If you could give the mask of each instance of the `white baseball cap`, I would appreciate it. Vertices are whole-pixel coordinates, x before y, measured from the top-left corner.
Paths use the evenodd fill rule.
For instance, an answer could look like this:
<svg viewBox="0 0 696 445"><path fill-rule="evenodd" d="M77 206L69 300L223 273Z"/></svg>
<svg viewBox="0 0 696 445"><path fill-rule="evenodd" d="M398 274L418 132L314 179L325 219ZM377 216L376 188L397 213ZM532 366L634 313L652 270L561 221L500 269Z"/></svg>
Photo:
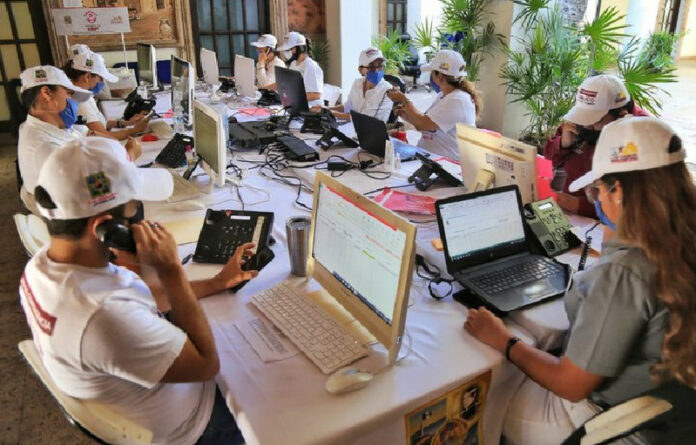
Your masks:
<svg viewBox="0 0 696 445"><path fill-rule="evenodd" d="M153 201L162 201L169 197L173 190L173 180L170 173L165 169L151 168L139 168L128 160L125 148L115 140L99 137L84 137L73 141L52 152L46 160L40 171L37 185L43 187L56 205L55 209L47 209L39 205L40 213L48 219L74 219L90 217L134 200Z"/></svg>
<svg viewBox="0 0 696 445"><path fill-rule="evenodd" d="M21 86L20 93L26 90L37 86L48 85L55 85L62 86L69 90L74 92L73 98L78 102L83 102L87 100L92 96L92 92L81 88L74 85L63 71L53 66L46 65L26 69L20 74Z"/></svg>
<svg viewBox="0 0 696 445"><path fill-rule="evenodd" d="M612 109L619 108L627 104L630 100L630 96L621 79L613 75L603 74L587 78L580 86L577 93L575 105L571 109L564 117L565 120L582 126L588 126L597 122Z"/></svg>
<svg viewBox="0 0 696 445"><path fill-rule="evenodd" d="M258 48L269 47L275 49L277 45L277 41L276 37L270 34L262 34L256 42L252 42L251 45Z"/></svg>
<svg viewBox="0 0 696 445"><path fill-rule="evenodd" d="M119 78L108 71L105 65L103 57L101 55L91 52L76 55L72 60L73 68L77 70L88 72L99 75L106 81L110 83L114 83L118 81Z"/></svg>
<svg viewBox="0 0 696 445"><path fill-rule="evenodd" d="M586 174L572 182L568 189L573 193L589 185L606 174L650 169L657 168L684 161L686 154L680 142L676 145L674 138L676 134L671 127L662 121L654 117L645 116L641 117L627 116L603 127L596 145L592 161L592 169Z"/></svg>
<svg viewBox="0 0 696 445"><path fill-rule="evenodd" d="M69 58L73 59L76 55L91 52L91 50L87 45L83 44L75 44L70 47L69 54Z"/></svg>
<svg viewBox="0 0 696 445"><path fill-rule="evenodd" d="M278 51L284 51L288 50L297 46L306 45L307 43L306 37L297 32L290 32L284 36L282 45L277 48Z"/></svg>
<svg viewBox="0 0 696 445"><path fill-rule="evenodd" d="M378 59L385 59L383 53L378 49L374 47L369 47L360 53L359 60L359 66L367 67L370 63Z"/></svg>
<svg viewBox="0 0 696 445"><path fill-rule="evenodd" d="M430 63L426 64L421 67L421 71L430 71L435 70L443 74L455 77L467 76L466 67L466 63L459 52L451 50L440 50L435 56Z"/></svg>

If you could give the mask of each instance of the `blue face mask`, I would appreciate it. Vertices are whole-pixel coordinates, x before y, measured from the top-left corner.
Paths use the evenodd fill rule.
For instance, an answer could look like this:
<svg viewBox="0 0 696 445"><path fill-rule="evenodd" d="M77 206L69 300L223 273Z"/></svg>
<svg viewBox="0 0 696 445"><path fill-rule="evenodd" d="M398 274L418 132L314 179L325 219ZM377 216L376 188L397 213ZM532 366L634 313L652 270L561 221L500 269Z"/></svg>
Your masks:
<svg viewBox="0 0 696 445"><path fill-rule="evenodd" d="M78 103L71 98L66 98L67 104L65 109L59 113L59 116L62 120L66 128L71 128L73 124L77 121L78 113L77 115L78 107Z"/></svg>
<svg viewBox="0 0 696 445"><path fill-rule="evenodd" d="M101 81L97 83L91 90L95 96L96 95L98 94L103 90L104 86L104 83L105 82Z"/></svg>
<svg viewBox="0 0 696 445"><path fill-rule="evenodd" d="M366 74L366 79L375 86L379 84L383 78L384 74L383 70L374 71L368 70Z"/></svg>
<svg viewBox="0 0 696 445"><path fill-rule="evenodd" d="M597 200L594 203L596 214L602 224L606 225L608 227L613 231L617 230L615 223L612 222L603 211L601 206L601 202Z"/></svg>
<svg viewBox="0 0 696 445"><path fill-rule="evenodd" d="M434 82L432 74L431 73L430 80L430 84L432 88L436 93L440 93L441 90L439 86Z"/></svg>

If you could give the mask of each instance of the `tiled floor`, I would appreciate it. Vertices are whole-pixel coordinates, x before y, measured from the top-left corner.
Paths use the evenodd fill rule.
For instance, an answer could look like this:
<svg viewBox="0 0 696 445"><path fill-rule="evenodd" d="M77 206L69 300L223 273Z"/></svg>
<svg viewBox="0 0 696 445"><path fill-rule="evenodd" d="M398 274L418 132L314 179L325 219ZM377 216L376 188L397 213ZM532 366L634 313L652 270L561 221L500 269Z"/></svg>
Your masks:
<svg viewBox="0 0 696 445"><path fill-rule="evenodd" d="M15 145L4 145L0 146L0 233L4 234L0 239L0 270L3 274L0 278L0 445L23 444L87 444L93 443L67 422L54 401L20 357L17 347L18 341L31 337L18 301L17 284L26 259L19 242L12 218L13 213L22 211L16 190L14 165ZM696 61L681 64L679 71L680 82L666 87L672 96L666 100L662 117L671 124L683 138L688 149L690 160L696 162ZM419 109L426 109L435 95L419 89L411 95Z"/></svg>

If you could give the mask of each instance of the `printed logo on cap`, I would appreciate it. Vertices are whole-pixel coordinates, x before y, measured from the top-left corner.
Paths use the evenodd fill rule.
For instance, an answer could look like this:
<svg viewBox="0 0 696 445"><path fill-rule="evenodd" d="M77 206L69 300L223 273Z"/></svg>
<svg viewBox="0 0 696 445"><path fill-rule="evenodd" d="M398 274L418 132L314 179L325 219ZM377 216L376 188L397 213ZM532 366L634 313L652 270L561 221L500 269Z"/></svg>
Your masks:
<svg viewBox="0 0 696 445"><path fill-rule="evenodd" d="M94 63L92 59L86 59L85 64L86 67L93 67Z"/></svg>
<svg viewBox="0 0 696 445"><path fill-rule="evenodd" d="M612 150L611 157L611 163L618 163L631 162L638 161L638 157L639 151L638 146L631 142L629 142L624 146L617 147Z"/></svg>
<svg viewBox="0 0 696 445"><path fill-rule="evenodd" d="M378 53L376 49L370 49L365 52L366 56L370 57Z"/></svg>
<svg viewBox="0 0 696 445"><path fill-rule="evenodd" d="M584 103L588 105L594 105L596 100L597 93L596 91L588 90L581 88L580 88L577 99L577 101Z"/></svg>
<svg viewBox="0 0 696 445"><path fill-rule="evenodd" d="M620 92L616 94L615 101L615 103L619 103L627 99L626 94L624 91L620 91Z"/></svg>
<svg viewBox="0 0 696 445"><path fill-rule="evenodd" d="M439 69L442 70L450 70L450 63L446 61L445 61L441 63L440 62Z"/></svg>
<svg viewBox="0 0 696 445"><path fill-rule="evenodd" d="M112 192L110 179L102 171L86 177L86 182L91 198L90 202L92 206L95 206L115 199L116 194Z"/></svg>
<svg viewBox="0 0 696 445"><path fill-rule="evenodd" d="M34 71L35 82L47 82L48 80L48 76L44 68L39 68Z"/></svg>
<svg viewBox="0 0 696 445"><path fill-rule="evenodd" d="M76 48L72 50L73 54L74 55L78 55L80 51L78 51L80 50Z"/></svg>

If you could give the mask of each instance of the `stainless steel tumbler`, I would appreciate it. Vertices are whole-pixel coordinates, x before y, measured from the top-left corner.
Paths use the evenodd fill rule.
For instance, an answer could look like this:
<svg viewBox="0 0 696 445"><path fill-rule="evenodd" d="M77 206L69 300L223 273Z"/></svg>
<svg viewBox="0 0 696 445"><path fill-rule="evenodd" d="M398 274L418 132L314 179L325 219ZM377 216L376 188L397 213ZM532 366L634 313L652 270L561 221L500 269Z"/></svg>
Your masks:
<svg viewBox="0 0 696 445"><path fill-rule="evenodd" d="M289 218L286 222L286 230L291 273L297 276L306 276L307 270L308 245L310 234L311 221L310 217L298 216Z"/></svg>

